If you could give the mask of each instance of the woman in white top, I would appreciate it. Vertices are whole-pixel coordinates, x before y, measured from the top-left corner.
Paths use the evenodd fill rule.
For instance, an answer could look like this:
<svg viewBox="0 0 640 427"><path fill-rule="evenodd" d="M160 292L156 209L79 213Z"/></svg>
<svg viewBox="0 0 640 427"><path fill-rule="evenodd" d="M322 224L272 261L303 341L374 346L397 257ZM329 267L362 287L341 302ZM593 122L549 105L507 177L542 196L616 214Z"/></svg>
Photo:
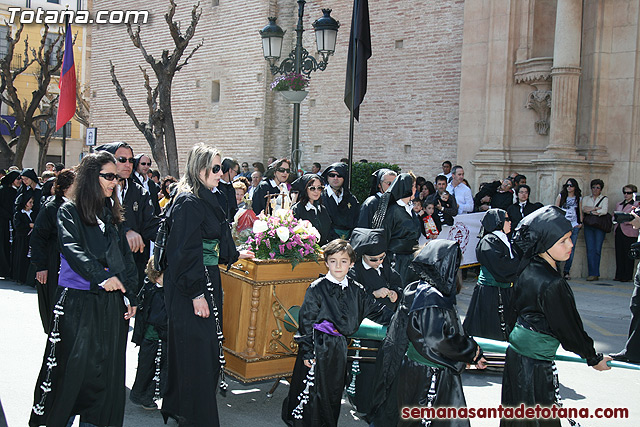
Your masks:
<svg viewBox="0 0 640 427"><path fill-rule="evenodd" d="M563 186L561 191L556 200L555 205L559 207L565 211L565 218L571 222L572 228L571 240L573 244L573 248L569 259L565 262L563 275L565 280L570 280L570 269L572 265L579 230L582 226L581 214L582 210L581 193L578 183L574 178L569 178Z"/></svg>
<svg viewBox="0 0 640 427"><path fill-rule="evenodd" d="M586 247L588 267L588 274L587 281L593 281L598 280L600 275L600 269L601 251L606 233L601 229L584 224L584 234ZM601 216L607 214L608 210L608 197L601 193L605 183L600 179L593 179L590 184L592 194L583 198L582 203L582 210L583 214Z"/></svg>

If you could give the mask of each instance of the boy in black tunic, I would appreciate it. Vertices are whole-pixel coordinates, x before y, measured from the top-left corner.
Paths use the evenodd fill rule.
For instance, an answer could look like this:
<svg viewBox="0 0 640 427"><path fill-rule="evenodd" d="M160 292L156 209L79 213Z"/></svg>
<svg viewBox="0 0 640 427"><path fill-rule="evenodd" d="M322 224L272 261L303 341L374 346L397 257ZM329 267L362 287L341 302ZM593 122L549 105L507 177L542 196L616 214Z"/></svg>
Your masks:
<svg viewBox="0 0 640 427"><path fill-rule="evenodd" d="M366 317L383 324L387 324L393 313L381 304L358 283L346 276L356 259L355 252L347 241L336 239L324 247L325 262L329 270L328 274L313 282L307 290L299 315L298 333L295 338L299 345L289 396L283 405L283 420L290 425L317 426L337 426L347 366L347 338L356 332L362 320ZM305 377L306 385L302 384Z"/></svg>

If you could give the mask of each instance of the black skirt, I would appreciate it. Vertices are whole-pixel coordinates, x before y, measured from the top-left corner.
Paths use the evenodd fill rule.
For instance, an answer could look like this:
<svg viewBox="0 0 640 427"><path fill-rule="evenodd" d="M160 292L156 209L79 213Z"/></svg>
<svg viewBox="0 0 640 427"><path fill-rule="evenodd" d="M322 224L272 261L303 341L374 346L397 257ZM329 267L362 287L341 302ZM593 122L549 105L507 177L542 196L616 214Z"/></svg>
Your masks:
<svg viewBox="0 0 640 427"><path fill-rule="evenodd" d="M510 331L507 322L507 314L511 309L511 302L513 294L513 287L505 288L477 284L474 289L463 325L465 333L471 336L488 338L496 340L507 341Z"/></svg>
<svg viewBox="0 0 640 427"><path fill-rule="evenodd" d="M125 400L125 358L127 335L129 322L123 318L126 310L122 293L101 290L96 293L68 288L59 288L51 331L48 337L41 369L34 392L34 404L29 422L30 426L64 427L72 415L80 415L80 421L101 426L123 426Z"/></svg>
<svg viewBox="0 0 640 427"><path fill-rule="evenodd" d="M214 294L218 291L215 296L208 290L204 293L209 304L210 316L206 318L195 316L192 299L176 291L170 302L165 298L168 317L168 328L167 389L163 400L162 413L179 421L180 426L219 426L219 422L216 398L220 367L220 350L212 301L222 305L221 284L218 266L208 266L208 272Z"/></svg>

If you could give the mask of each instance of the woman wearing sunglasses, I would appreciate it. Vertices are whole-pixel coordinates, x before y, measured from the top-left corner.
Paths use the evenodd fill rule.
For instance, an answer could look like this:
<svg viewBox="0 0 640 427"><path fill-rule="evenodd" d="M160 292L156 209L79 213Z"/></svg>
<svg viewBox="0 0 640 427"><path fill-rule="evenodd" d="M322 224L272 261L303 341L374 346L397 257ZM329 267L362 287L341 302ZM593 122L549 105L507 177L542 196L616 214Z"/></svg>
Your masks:
<svg viewBox="0 0 640 427"><path fill-rule="evenodd" d="M184 175L177 186L176 195L166 214L170 225L166 248L167 267L164 278L165 299L168 318L168 348L169 360L167 390L163 399L162 414L166 423L169 417L176 419L182 426L219 426L218 413L216 403L216 391L224 359L222 348L222 291L218 261L229 266L239 258L252 258L254 254L249 251L238 253L231 235L225 212L213 190L218 186L222 175L220 154L215 148L199 143L190 150ZM221 386L226 387L222 377Z"/></svg>
<svg viewBox="0 0 640 427"><path fill-rule="evenodd" d="M77 169L75 198L61 206L58 212L58 239L60 243L61 261L55 310L39 376L35 388L34 404L29 426L65 426L76 415L80 415L80 422L95 426L122 426L125 406L125 356L129 319L135 315L137 279L136 267L123 228L123 211L114 190L117 184L115 158L111 153L102 152L84 157Z"/></svg>
<svg viewBox="0 0 640 427"><path fill-rule="evenodd" d="M307 173L297 180L292 185L292 189L299 188L298 202L292 208L293 216L300 220L308 220L317 229L320 234L320 240L318 243L321 247L330 241L339 237L333 230L331 219L325 206L322 204L321 197L324 186L319 176L315 174Z"/></svg>
<svg viewBox="0 0 640 427"><path fill-rule="evenodd" d="M633 228L629 223L624 223L620 224L616 224L614 229L616 262L616 271L614 280L624 282L628 282L633 279L634 269L634 260L628 256L631 244L637 241L638 235L638 230ZM631 183L622 188L624 199L616 205L615 211L620 211L628 213L632 211L640 205L634 200L634 196L637 192L637 187Z"/></svg>
<svg viewBox="0 0 640 427"><path fill-rule="evenodd" d="M264 178L256 188L253 194L252 201L252 208L256 214L260 214L262 211L271 212L271 207L267 208L267 204L270 199L268 196L274 194L282 194L282 197L276 197L276 207L286 206L286 200L283 204L283 198L289 199L289 191L290 187L287 183L290 175L290 163L288 159L284 158L272 163L266 171Z"/></svg>
<svg viewBox="0 0 640 427"><path fill-rule="evenodd" d="M555 205L559 207L565 211L565 218L571 222L572 230L571 239L573 246L570 256L564 265L563 274L565 280L571 280L570 272L579 231L582 226L581 214L582 210L581 191L577 182L574 178L569 178L563 186L561 191L556 200Z"/></svg>

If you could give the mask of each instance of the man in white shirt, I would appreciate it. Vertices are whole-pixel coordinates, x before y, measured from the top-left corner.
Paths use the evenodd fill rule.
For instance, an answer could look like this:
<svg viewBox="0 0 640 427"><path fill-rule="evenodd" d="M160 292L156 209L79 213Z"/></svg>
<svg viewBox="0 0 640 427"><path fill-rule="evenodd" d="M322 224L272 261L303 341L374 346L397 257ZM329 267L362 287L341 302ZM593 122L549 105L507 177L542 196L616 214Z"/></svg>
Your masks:
<svg viewBox="0 0 640 427"><path fill-rule="evenodd" d="M452 170L452 178L447 187L447 191L454 196L458 206L458 214L464 214L473 212L474 206L473 196L470 188L463 182L464 178L464 169L459 165L455 165Z"/></svg>

